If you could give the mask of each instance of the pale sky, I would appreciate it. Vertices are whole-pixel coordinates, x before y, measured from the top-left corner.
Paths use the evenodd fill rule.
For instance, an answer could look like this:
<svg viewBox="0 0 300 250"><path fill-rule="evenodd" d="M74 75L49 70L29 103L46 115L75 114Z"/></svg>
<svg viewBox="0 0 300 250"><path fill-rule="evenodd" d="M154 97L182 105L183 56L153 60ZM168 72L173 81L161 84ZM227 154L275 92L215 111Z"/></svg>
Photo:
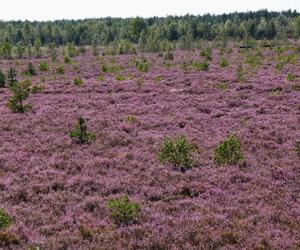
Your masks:
<svg viewBox="0 0 300 250"><path fill-rule="evenodd" d="M198 14L203 14L208 13L215 14L219 14L237 11L241 11L265 9L278 11L290 9L300 11L300 0L252 0L248 1L238 0L104 0L25 0L3 0L1 4L0 15L0 20L45 20L68 19L77 19L112 16L113 17L131 17L140 16L144 17L173 15Z"/></svg>

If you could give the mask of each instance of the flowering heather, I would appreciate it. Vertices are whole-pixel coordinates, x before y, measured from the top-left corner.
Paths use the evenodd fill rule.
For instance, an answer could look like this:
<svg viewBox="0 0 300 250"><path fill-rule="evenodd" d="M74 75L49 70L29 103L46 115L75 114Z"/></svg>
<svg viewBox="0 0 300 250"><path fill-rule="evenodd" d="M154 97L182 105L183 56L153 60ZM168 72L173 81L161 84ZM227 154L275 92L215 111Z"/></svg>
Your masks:
<svg viewBox="0 0 300 250"><path fill-rule="evenodd" d="M280 71L276 71L276 51L267 48L261 49L263 55L259 65L253 67L246 63L236 48L232 48L232 53L225 54L229 64L224 69L220 65L221 56L217 50L212 48L208 71L197 70L189 63L196 61L203 63L205 59L198 50L188 52L174 51L174 59L165 67L163 58L155 54L143 54L135 57L147 59L148 71L140 71L133 62L135 55L103 56L101 62L90 51L72 58L72 64L65 64L59 52L55 63L49 58L30 59L35 69L47 60L48 71L36 71L36 75L30 77L35 87L43 81L43 91L31 95L25 100L34 107L27 113L12 113L6 105L10 95L9 88L0 88L0 187L1 206L12 219L10 226L0 233L0 245L7 249L205 249L300 249L300 159L295 146L300 137L300 63L298 54L295 64L285 63ZM164 138L174 138L182 134L198 149L193 159L197 165L182 172L160 163L157 154ZM242 164L234 165L217 164L214 159L214 149L232 132L240 141L244 159ZM125 196L140 206L141 212L135 223L117 225L107 205L109 201ZM96 140L89 144L76 145L67 133L73 130L78 117L84 117L88 122L88 130L95 134ZM0 69L6 73L12 65L19 73L26 70L29 59L15 60L0 60ZM244 81L238 81L237 68L242 63ZM78 77L85 83L79 87L73 84L73 80ZM295 78L292 82L287 80L288 72L293 72ZM107 65L111 70L102 73L101 65ZM123 75L126 80L116 81L116 75ZM22 81L26 77L18 73L17 80ZM57 68L62 68L65 74L56 73ZM128 122L128 116L134 117L134 122ZM220 89L220 82L226 87Z"/></svg>

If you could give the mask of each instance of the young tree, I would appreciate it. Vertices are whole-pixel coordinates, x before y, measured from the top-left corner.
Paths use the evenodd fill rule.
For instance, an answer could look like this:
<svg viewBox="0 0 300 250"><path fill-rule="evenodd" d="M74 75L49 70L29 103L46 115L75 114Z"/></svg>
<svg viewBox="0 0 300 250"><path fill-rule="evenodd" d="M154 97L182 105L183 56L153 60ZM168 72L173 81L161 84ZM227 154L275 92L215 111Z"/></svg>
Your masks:
<svg viewBox="0 0 300 250"><path fill-rule="evenodd" d="M83 144L96 139L95 135L94 134L87 131L87 127L86 122L84 118L80 117L76 126L74 130L72 130L69 134L70 138L74 139L75 142L79 144Z"/></svg>
<svg viewBox="0 0 300 250"><path fill-rule="evenodd" d="M4 73L3 73L1 69L0 70L0 88L3 87L5 87L6 82L6 78Z"/></svg>
<svg viewBox="0 0 300 250"><path fill-rule="evenodd" d="M41 43L40 40L35 40L34 45L35 52L35 56L38 58L40 58L42 55Z"/></svg>
<svg viewBox="0 0 300 250"><path fill-rule="evenodd" d="M12 93L12 96L10 97L8 102L7 105L11 110L13 112L18 112L23 113L26 111L31 109L33 105L29 104L24 104L24 99L25 101L28 97L30 93L31 80L26 80L22 82L19 82L21 83L16 82L12 85L10 89Z"/></svg>
<svg viewBox="0 0 300 250"><path fill-rule="evenodd" d="M32 76L36 75L36 71L32 63L30 61L27 67L27 69L25 73L27 74L25 75Z"/></svg>
<svg viewBox="0 0 300 250"><path fill-rule="evenodd" d="M12 67L10 67L9 71L7 73L7 79L9 86L11 86L18 81L16 79L17 74L16 70Z"/></svg>

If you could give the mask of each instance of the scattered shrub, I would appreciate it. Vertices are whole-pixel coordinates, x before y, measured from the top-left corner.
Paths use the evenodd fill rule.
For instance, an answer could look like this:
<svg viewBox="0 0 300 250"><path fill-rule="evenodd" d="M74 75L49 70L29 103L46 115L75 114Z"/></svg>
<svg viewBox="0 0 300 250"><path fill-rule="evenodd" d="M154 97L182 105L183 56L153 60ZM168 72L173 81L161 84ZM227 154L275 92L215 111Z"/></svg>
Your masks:
<svg viewBox="0 0 300 250"><path fill-rule="evenodd" d="M289 81L294 81L296 78L296 74L295 76L292 72L288 72L287 79Z"/></svg>
<svg viewBox="0 0 300 250"><path fill-rule="evenodd" d="M126 118L127 122L131 123L135 123L136 121L136 117L135 117L132 115L128 115Z"/></svg>
<svg viewBox="0 0 300 250"><path fill-rule="evenodd" d="M48 68L48 62L44 61L45 62L41 62L39 66L39 70L42 72L44 72L48 71L49 66Z"/></svg>
<svg viewBox="0 0 300 250"><path fill-rule="evenodd" d="M234 165L240 162L244 158L241 152L241 148L239 139L234 135L232 134L226 139L218 145L214 152L214 157L215 161L219 164L227 164Z"/></svg>
<svg viewBox="0 0 300 250"><path fill-rule="evenodd" d="M13 95L10 97L7 105L11 110L13 112L18 112L23 113L26 111L31 109L33 105L29 104L24 105L23 101L29 97L30 91L31 81L29 80L25 80L25 81L18 83L17 82L13 84L10 88L11 91Z"/></svg>
<svg viewBox="0 0 300 250"><path fill-rule="evenodd" d="M167 138L164 140L160 147L159 154L159 158L160 162L165 163L170 163L174 165L175 167L190 168L194 165L193 154L195 150L195 148L187 141L186 137L182 136L179 136L174 140Z"/></svg>
<svg viewBox="0 0 300 250"><path fill-rule="evenodd" d="M26 75L30 76L34 76L36 73L35 69L32 63L30 61L25 72Z"/></svg>
<svg viewBox="0 0 300 250"><path fill-rule="evenodd" d="M167 60L174 60L174 53L171 51L169 51L164 54L164 59Z"/></svg>
<svg viewBox="0 0 300 250"><path fill-rule="evenodd" d="M242 65L240 64L237 69L236 76L237 74L237 78L239 82L243 82L245 79L244 74L244 70Z"/></svg>
<svg viewBox="0 0 300 250"><path fill-rule="evenodd" d="M208 61L212 61L212 49L210 48L205 49L207 50L202 50L200 53L201 56L206 57L204 58Z"/></svg>
<svg viewBox="0 0 300 250"><path fill-rule="evenodd" d="M6 83L6 79L5 75L0 68L0 88L3 87L5 87Z"/></svg>
<svg viewBox="0 0 300 250"><path fill-rule="evenodd" d="M207 71L209 70L209 64L206 62L200 63L202 62L194 61L193 63L193 67L198 70L202 70Z"/></svg>
<svg viewBox="0 0 300 250"><path fill-rule="evenodd" d="M116 78L117 81L124 81L125 79L125 77L121 75L117 75Z"/></svg>
<svg viewBox="0 0 300 250"><path fill-rule="evenodd" d="M140 208L138 203L132 202L130 201L128 196L126 195L125 195L121 197L120 198L111 200L107 203L107 207L109 208L111 215L117 225L123 224L127 225L135 222L140 212Z"/></svg>
<svg viewBox="0 0 300 250"><path fill-rule="evenodd" d="M83 84L83 80L79 77L75 78L73 81L74 85L79 86Z"/></svg>
<svg viewBox="0 0 300 250"><path fill-rule="evenodd" d="M137 69L141 72L148 72L149 70L149 66L148 62L146 58L143 58L139 60L136 60L135 64Z"/></svg>
<svg viewBox="0 0 300 250"><path fill-rule="evenodd" d="M81 144L87 143L96 139L96 136L92 133L88 132L87 129L86 122L84 118L80 117L77 124L76 125L75 129L70 132L69 135L76 143Z"/></svg>
<svg viewBox="0 0 300 250"><path fill-rule="evenodd" d="M104 76L103 75L99 75L97 78L98 81L104 81Z"/></svg>
<svg viewBox="0 0 300 250"><path fill-rule="evenodd" d="M66 56L64 56L64 63L69 64L71 64L71 60L70 57Z"/></svg>
<svg viewBox="0 0 300 250"><path fill-rule="evenodd" d="M0 230L3 229L4 229L10 226L12 222L12 220L10 216L4 209L0 208Z"/></svg>
<svg viewBox="0 0 300 250"><path fill-rule="evenodd" d="M63 74L61 75L65 74L65 70L63 66L62 65L58 65L56 68L56 73L59 74Z"/></svg>
<svg viewBox="0 0 300 250"><path fill-rule="evenodd" d="M300 156L300 141L299 139L296 143L296 150L299 156Z"/></svg>
<svg viewBox="0 0 300 250"><path fill-rule="evenodd" d="M7 75L7 79L9 86L11 86L18 81L16 79L17 74L16 70L12 67L9 67L11 68L9 69Z"/></svg>
<svg viewBox="0 0 300 250"><path fill-rule="evenodd" d="M223 68L228 66L229 64L230 63L226 60L228 59L222 58L220 62L220 66Z"/></svg>
<svg viewBox="0 0 300 250"><path fill-rule="evenodd" d="M44 86L40 84L39 85L35 85L31 87L31 92L32 94L36 94L42 92L42 91L44 88Z"/></svg>

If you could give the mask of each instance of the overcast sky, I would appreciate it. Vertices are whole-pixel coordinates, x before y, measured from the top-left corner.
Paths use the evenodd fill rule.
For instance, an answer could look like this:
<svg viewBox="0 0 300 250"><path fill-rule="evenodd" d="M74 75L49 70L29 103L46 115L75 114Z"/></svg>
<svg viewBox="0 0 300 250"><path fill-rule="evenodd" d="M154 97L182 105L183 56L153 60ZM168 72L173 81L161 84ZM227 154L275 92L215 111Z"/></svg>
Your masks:
<svg viewBox="0 0 300 250"><path fill-rule="evenodd" d="M231 12L263 9L274 10L278 11L291 9L300 11L300 0L253 0L249 1L237 0L104 0L25 0L4 0L1 2L0 17L1 20L44 20L67 19L77 19L112 16L113 17L125 17L140 16L144 17L155 16L178 15L193 14L202 14L207 13L218 14Z"/></svg>

